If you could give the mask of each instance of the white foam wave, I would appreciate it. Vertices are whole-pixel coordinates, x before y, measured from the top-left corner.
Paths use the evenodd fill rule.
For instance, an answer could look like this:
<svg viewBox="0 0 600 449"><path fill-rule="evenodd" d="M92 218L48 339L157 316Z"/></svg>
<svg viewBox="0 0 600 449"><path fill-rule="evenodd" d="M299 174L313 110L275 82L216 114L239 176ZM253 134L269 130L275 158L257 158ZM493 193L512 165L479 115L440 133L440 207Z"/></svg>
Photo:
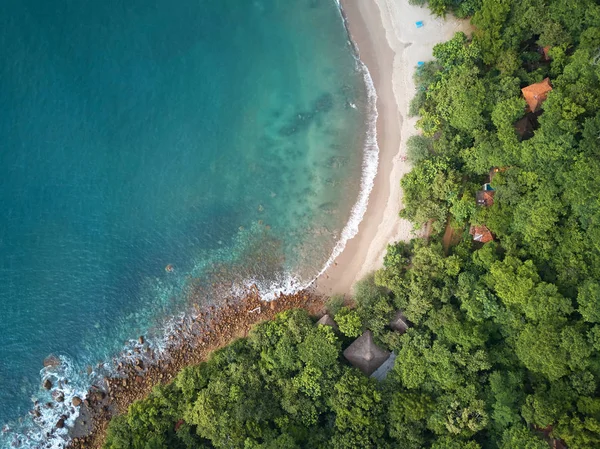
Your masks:
<svg viewBox="0 0 600 449"><path fill-rule="evenodd" d="M359 226L363 219L367 209L370 195L374 185L379 163L379 147L377 141L377 126L378 112L376 107L377 95L372 78L365 64L361 61L357 60L363 75L368 94L369 120L364 152L362 168L361 186L358 198L351 211L350 218L343 230L340 237L329 258L315 279L311 283L313 283L333 264L335 260L344 250L348 241L354 237L358 232Z"/></svg>
<svg viewBox="0 0 600 449"><path fill-rule="evenodd" d="M350 217L328 259L318 273L310 282L301 283L296 275L288 273L282 275L274 281L264 282L257 282L251 279L245 284L249 287L255 285L258 289L263 299L269 301L276 298L281 294L293 294L304 289L312 287L318 279L325 273L344 250L349 240L356 236L367 209L370 195L373 189L379 163L379 148L377 140L377 121L378 117L377 104L377 93L370 73L366 65L360 60L358 46L351 41L342 7L339 0L335 0L338 6L340 13L348 34L349 41L356 53L357 69L362 73L367 92L367 115L368 119L362 166L362 172L359 196L351 210Z"/></svg>
<svg viewBox="0 0 600 449"><path fill-rule="evenodd" d="M41 382L50 381L52 385L51 391L41 390L35 394L32 400L34 406L29 416L25 418L13 429L8 425L3 428L0 442L1 446L26 449L30 448L63 449L69 441L68 430L72 426L79 415L79 410L71 404L74 396L85 399L89 385L89 380L79 375L72 360L64 356L59 356L59 366L51 366L43 368L40 372ZM57 428L57 424L61 417L64 421L64 428ZM58 397L62 397L62 401L56 401ZM52 406L48 407L49 402Z"/></svg>

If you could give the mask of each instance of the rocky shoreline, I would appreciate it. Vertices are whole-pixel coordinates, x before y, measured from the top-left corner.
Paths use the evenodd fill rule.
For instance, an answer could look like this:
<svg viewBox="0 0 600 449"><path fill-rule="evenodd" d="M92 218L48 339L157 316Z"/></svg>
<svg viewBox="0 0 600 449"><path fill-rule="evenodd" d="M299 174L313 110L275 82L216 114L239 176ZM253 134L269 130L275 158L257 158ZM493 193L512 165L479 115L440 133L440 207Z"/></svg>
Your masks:
<svg viewBox="0 0 600 449"><path fill-rule="evenodd" d="M184 367L200 363L208 358L211 352L229 343L236 338L245 337L254 324L273 318L275 314L292 308L303 308L316 315L322 311L324 298L310 291L303 291L290 295L280 295L277 299L270 302L262 301L257 290L253 289L241 299L228 301L220 307L211 306L207 311L200 312L194 317L180 322L169 338L169 345L160 358L155 356L142 335L139 339L129 363L119 362L117 374L110 377L105 377L101 385L92 385L85 398L75 398L73 406L79 408L79 415L74 426L69 433L71 440L67 447L74 449L100 449L103 445L108 424L113 416L126 412L131 403L146 397L155 385L170 383ZM61 418L56 424L57 429L64 425L65 418Z"/></svg>

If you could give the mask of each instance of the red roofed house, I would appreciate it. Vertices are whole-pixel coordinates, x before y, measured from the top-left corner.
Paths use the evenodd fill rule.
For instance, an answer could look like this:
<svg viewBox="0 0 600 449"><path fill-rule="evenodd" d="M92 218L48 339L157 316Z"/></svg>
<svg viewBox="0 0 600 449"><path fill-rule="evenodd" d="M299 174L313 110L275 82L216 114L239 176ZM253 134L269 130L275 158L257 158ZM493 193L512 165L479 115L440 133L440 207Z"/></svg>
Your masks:
<svg viewBox="0 0 600 449"><path fill-rule="evenodd" d="M476 204L479 206L488 207L494 204L494 196L495 192L493 188L491 187L489 183L485 183L480 191L476 192Z"/></svg>
<svg viewBox="0 0 600 449"><path fill-rule="evenodd" d="M538 48L538 52L542 57L542 61L544 61L546 62L550 60L549 52L552 47L548 45L549 46L539 47Z"/></svg>
<svg viewBox="0 0 600 449"><path fill-rule="evenodd" d="M553 90L550 84L549 78L546 78L541 82L533 84L521 89L524 97L528 105L529 111L535 112L539 109L541 105L546 99L549 92Z"/></svg>
<svg viewBox="0 0 600 449"><path fill-rule="evenodd" d="M489 242L494 240L492 235L490 231L486 226L482 225L483 226L471 226L469 233L473 236L473 240L478 242L485 243Z"/></svg>

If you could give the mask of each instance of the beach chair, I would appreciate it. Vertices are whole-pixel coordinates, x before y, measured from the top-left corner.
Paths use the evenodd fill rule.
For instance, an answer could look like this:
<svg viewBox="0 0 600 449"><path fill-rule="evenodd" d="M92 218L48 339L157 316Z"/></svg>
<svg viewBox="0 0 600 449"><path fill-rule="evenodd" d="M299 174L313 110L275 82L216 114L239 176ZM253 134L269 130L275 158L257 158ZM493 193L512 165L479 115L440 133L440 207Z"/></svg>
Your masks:
<svg viewBox="0 0 600 449"><path fill-rule="evenodd" d="M419 21L415 22L415 24L416 28L422 28L424 25L423 21Z"/></svg>
<svg viewBox="0 0 600 449"><path fill-rule="evenodd" d="M424 62L422 61L418 61L417 64L418 67L422 67L424 64Z"/></svg>

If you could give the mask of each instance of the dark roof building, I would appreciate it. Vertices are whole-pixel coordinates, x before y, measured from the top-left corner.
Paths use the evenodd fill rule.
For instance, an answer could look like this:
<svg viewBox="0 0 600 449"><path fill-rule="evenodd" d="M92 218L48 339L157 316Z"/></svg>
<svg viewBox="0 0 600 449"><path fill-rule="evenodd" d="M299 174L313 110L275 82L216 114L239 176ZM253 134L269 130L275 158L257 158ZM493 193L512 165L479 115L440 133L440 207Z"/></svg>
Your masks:
<svg viewBox="0 0 600 449"><path fill-rule="evenodd" d="M333 328L337 330L338 328L337 323L332 319L330 315L326 314L317 321L317 325L331 326Z"/></svg>
<svg viewBox="0 0 600 449"><path fill-rule="evenodd" d="M379 381L381 381L386 378L390 370L394 367L395 361L397 357L393 351L388 358L370 377L374 378Z"/></svg>
<svg viewBox="0 0 600 449"><path fill-rule="evenodd" d="M401 311L398 311L390 323L390 326L393 330L402 334L406 332L407 331L409 326L406 318Z"/></svg>
<svg viewBox="0 0 600 449"><path fill-rule="evenodd" d="M381 348L375 344L372 332L368 330L359 337L344 351L343 355L353 366L357 368L365 374L370 376L373 373L387 360L390 355L390 352Z"/></svg>
<svg viewBox="0 0 600 449"><path fill-rule="evenodd" d="M537 119L533 113L529 113L514 123L515 130L520 140L526 140L532 137L537 126Z"/></svg>
<svg viewBox="0 0 600 449"><path fill-rule="evenodd" d="M495 192L492 189L491 191L485 190L481 190L476 193L476 203L478 206L487 207L493 205Z"/></svg>

